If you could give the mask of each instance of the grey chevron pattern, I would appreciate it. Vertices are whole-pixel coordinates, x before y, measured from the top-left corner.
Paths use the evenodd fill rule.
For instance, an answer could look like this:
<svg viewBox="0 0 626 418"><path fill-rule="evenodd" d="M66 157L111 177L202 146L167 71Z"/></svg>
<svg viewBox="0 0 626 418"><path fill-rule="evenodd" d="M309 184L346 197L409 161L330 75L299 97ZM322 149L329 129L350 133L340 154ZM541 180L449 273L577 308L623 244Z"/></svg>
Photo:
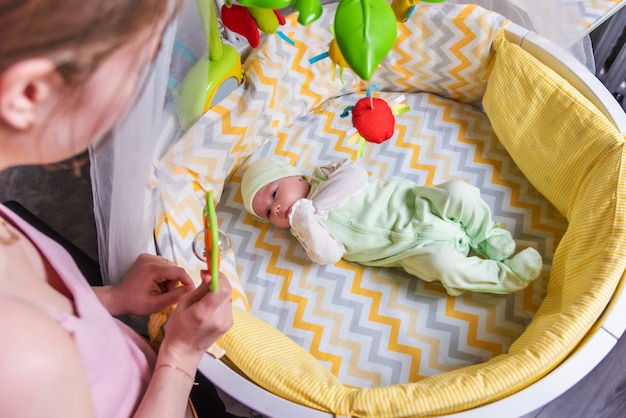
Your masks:
<svg viewBox="0 0 626 418"><path fill-rule="evenodd" d="M564 219L530 185L495 137L485 116L477 107L426 93L405 95L410 111L396 117L396 132L392 139L380 145L369 144L360 163L382 178L407 178L423 184L434 184L455 178L462 178L480 187L497 220L512 231L521 247L532 245L543 253L546 264L544 275L525 290L511 295L466 294L456 298L448 297L441 285L424 282L399 270L366 268L342 261L334 266L314 266L289 232L275 229L245 213L239 195L239 183L244 169L238 169L226 184L219 207L222 226L234 242L240 276L252 311L311 352L346 384L362 387L376 387L415 381L441 372L479 363L505 352L529 322L543 297L554 248L566 226ZM344 109L360 98L361 94L347 94L322 103L312 113L294 119L292 123L276 133L277 140L268 142L254 151L252 157L271 156L293 162L307 174L314 166L339 158L355 158L356 145L348 145L345 134L352 122L340 116ZM390 101L398 93L379 93L380 97Z"/></svg>

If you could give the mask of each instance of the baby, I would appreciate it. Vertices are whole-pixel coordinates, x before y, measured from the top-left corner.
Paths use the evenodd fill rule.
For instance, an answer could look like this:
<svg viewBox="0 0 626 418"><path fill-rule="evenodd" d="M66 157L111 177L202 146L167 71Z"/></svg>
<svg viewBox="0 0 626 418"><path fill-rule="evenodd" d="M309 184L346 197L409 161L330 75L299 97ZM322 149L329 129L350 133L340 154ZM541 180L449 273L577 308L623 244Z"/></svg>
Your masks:
<svg viewBox="0 0 626 418"><path fill-rule="evenodd" d="M426 281L440 281L450 295L459 295L466 291L509 293L522 289L539 276L542 268L542 258L536 250L529 247L514 255L516 244L508 231L497 227L491 219L491 214L486 202L481 199L479 189L460 180L454 180L432 187L421 186L406 180L382 181L370 176L366 170L349 160L340 160L315 169L309 181L293 166L268 158L261 158L250 165L243 176L241 189L244 205L247 211L280 228L290 228L292 233L299 241L312 261L319 264L333 264L341 259L369 266L398 267ZM469 256L470 249L481 256Z"/></svg>

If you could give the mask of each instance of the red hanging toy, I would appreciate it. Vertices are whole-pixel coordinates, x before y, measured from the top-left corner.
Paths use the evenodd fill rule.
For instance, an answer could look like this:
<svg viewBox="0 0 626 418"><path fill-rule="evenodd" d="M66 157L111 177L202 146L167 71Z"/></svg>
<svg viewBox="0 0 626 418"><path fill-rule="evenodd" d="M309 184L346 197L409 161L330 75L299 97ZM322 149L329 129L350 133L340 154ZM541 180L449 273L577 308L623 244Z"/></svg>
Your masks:
<svg viewBox="0 0 626 418"><path fill-rule="evenodd" d="M387 102L382 99L370 97L366 97L359 100L352 109L352 119L353 125L361 136L367 141L379 144L391 138L394 132L395 118Z"/></svg>
<svg viewBox="0 0 626 418"><path fill-rule="evenodd" d="M352 122L353 126L348 133L349 138L348 143L352 144L359 140L358 158L363 155L365 141L379 144L389 139L393 136L395 129L395 116L406 112L411 109L404 103L404 95L397 96L388 104L385 100L378 98L371 97L368 90L368 94L365 98L359 99L355 105L347 108L342 117L346 117L349 110L352 115Z"/></svg>
<svg viewBox="0 0 626 418"><path fill-rule="evenodd" d="M245 37L252 48L256 48L260 42L260 35L259 30L269 34L277 33L278 27L286 23L286 19L278 9L267 9L255 7L246 7L234 4L225 3L221 9L221 15L222 23L229 29Z"/></svg>

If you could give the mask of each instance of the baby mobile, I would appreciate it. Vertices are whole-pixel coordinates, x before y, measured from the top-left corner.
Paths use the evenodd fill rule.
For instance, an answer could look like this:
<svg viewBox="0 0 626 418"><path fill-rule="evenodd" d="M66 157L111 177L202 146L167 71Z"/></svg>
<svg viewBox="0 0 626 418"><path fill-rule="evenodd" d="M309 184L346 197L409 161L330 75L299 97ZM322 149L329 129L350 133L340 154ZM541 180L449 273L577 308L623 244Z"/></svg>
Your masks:
<svg viewBox="0 0 626 418"><path fill-rule="evenodd" d="M385 0L339 0L331 30L334 37L330 42L328 51L310 59L311 64L329 56L332 63L331 78L334 82L335 67L339 65L339 77L343 83L343 68L349 68L359 77L370 84L365 97L357 101L354 105L347 108L341 117L347 117L351 112L353 128L348 132L349 144L359 141L358 157L362 156L366 141L379 144L391 138L394 132L395 120L394 116L408 111L409 107L402 103L404 98L400 97L389 103L382 99L373 97L371 91L377 87L371 84L371 79L376 69L389 53L395 44L397 32L397 22L404 22L411 17L419 0L392 0L391 5ZM321 16L322 8L319 0L291 0L238 0L239 4L248 8L282 8L291 6L299 12L298 23L305 25L314 21ZM440 2L445 0L423 0L427 2Z"/></svg>
<svg viewBox="0 0 626 418"><path fill-rule="evenodd" d="M362 79L370 84L365 97L357 101L355 105L347 109L344 114L351 111L353 128L348 132L349 145L359 140L358 157L362 156L366 141L379 144L391 138L394 132L395 120L394 116L408 111L409 107L404 102L404 96L397 97L389 103L382 99L372 97L372 89L377 87L369 83L375 70L385 58L396 42L397 22L405 22L413 13L418 0L393 0L390 6L385 0L340 0L334 20L334 38L342 60L336 62L345 67L349 67ZM330 58L335 61L329 50Z"/></svg>

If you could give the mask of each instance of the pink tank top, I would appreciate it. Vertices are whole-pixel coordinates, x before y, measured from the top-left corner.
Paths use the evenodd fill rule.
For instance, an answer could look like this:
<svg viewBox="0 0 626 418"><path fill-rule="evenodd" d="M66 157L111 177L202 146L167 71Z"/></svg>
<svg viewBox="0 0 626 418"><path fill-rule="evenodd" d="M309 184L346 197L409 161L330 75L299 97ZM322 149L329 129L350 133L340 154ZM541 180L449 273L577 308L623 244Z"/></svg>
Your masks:
<svg viewBox="0 0 626 418"><path fill-rule="evenodd" d="M27 237L34 243L56 271L73 296L77 315L55 313L49 310L51 316L61 324L73 338L78 348L87 374L96 413L98 417L127 417L131 416L147 387L154 365L156 355L147 342L130 328L110 315L100 302L69 254L65 249L0 204L0 210L6 218L12 220Z"/></svg>

